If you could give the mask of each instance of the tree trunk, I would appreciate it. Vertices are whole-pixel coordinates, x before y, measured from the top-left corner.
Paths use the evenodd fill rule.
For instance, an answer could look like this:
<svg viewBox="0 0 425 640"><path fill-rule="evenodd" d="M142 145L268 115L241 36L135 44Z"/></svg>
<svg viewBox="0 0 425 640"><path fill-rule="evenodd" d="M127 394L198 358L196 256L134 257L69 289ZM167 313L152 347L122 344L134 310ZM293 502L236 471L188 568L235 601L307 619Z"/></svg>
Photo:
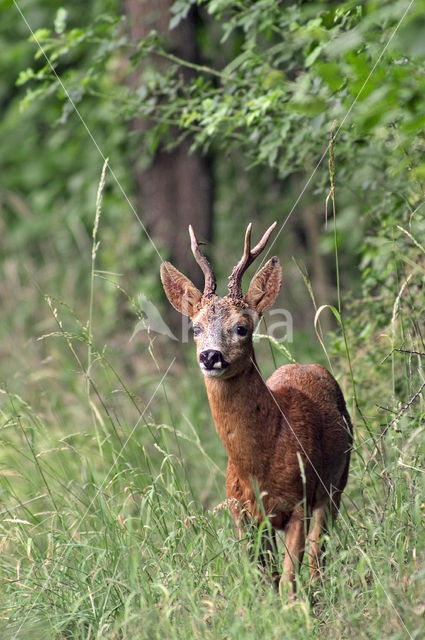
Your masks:
<svg viewBox="0 0 425 640"><path fill-rule="evenodd" d="M135 178L139 191L139 208L141 217L149 232L161 245L169 250L169 257L177 267L193 278L197 284L201 285L201 279L189 249L188 225L192 223L200 240L207 240L211 239L212 215L212 178L208 162L199 152L189 153L191 138L186 138L178 147L171 151L159 148L149 168L136 172ZM170 51L175 55L192 62L198 61L195 22L193 12L175 28L169 31L170 9L174 0L125 0L124 5L129 21L131 39L135 42L146 36L153 29L167 36ZM134 122L135 128L148 127L149 123ZM151 60L152 65L160 67L158 60ZM191 75L189 70L185 70L184 75L188 79ZM137 78L133 78L133 81L137 87Z"/></svg>

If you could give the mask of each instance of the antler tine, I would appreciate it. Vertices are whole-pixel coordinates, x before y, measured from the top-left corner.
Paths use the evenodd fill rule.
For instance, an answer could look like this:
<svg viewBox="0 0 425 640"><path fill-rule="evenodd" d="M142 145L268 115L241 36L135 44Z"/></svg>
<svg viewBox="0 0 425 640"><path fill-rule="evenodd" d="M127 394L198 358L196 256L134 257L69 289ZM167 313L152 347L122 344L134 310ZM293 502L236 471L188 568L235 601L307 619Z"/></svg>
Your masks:
<svg viewBox="0 0 425 640"><path fill-rule="evenodd" d="M240 263L244 262L244 264L249 261L250 254L251 250L250 251L251 239L252 223L249 223L246 230L244 242L244 250L243 255L240 261Z"/></svg>
<svg viewBox="0 0 425 640"><path fill-rule="evenodd" d="M250 247L250 242L252 225L250 222L247 228L245 236L243 256L233 269L229 279L229 283L228 288L230 297L236 300L242 298L242 276L255 259L263 250L269 238L277 223L275 221L266 231L258 244L251 250Z"/></svg>
<svg viewBox="0 0 425 640"><path fill-rule="evenodd" d="M251 264L254 259L261 253L265 246L270 236L277 224L277 222L274 222L264 234L262 238L258 244L250 251L251 260L250 260L249 264Z"/></svg>
<svg viewBox="0 0 425 640"><path fill-rule="evenodd" d="M204 274L205 280L203 296L210 296L214 294L216 289L216 280L211 265L206 257L200 251L198 242L193 229L191 225L189 225L189 232L191 240L191 249L195 259Z"/></svg>

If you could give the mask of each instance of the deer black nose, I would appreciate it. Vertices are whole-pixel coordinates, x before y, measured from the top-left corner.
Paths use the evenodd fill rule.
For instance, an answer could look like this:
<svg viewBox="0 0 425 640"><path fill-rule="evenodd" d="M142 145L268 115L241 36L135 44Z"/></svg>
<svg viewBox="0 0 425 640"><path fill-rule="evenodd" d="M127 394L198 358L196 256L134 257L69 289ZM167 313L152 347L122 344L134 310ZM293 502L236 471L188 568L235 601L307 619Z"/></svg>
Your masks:
<svg viewBox="0 0 425 640"><path fill-rule="evenodd" d="M199 360L201 365L207 370L218 369L222 369L228 366L228 363L225 361L221 352L217 350L210 349L201 352L199 356Z"/></svg>

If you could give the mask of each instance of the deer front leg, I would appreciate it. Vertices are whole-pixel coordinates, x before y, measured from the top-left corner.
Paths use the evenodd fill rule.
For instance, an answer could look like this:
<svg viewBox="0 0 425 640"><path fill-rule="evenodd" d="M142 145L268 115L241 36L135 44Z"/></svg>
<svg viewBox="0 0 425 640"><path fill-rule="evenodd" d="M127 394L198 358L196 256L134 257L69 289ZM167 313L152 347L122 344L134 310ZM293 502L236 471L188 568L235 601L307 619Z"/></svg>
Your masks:
<svg viewBox="0 0 425 640"><path fill-rule="evenodd" d="M237 501L232 501L229 506L236 526L239 539L248 538L248 549L250 557L252 561L257 561L259 568L265 577L269 580L277 590L279 586L280 573L276 569L276 564L275 560L277 551L277 544L276 533L273 528L265 528L261 533L261 538L259 541L259 547L257 552L255 551L258 532L258 525L256 521L248 512L244 511L242 505L234 503Z"/></svg>
<svg viewBox="0 0 425 640"><path fill-rule="evenodd" d="M285 538L285 545L286 549L283 566L283 571L279 587L279 594L287 593L290 598L296 593L296 573L301 565L305 548L305 516L302 504L294 510L286 527Z"/></svg>
<svg viewBox="0 0 425 640"><path fill-rule="evenodd" d="M226 478L226 492L229 509L235 523L239 539L248 538L248 549L251 559L257 561L260 569L267 579L271 579L272 583L277 589L279 585L280 573L276 571L275 560L277 549L276 531L271 527L265 527L262 532L258 553L255 552L255 540L258 533L258 520L253 514L255 499L251 484L243 483L240 479L232 462L229 459Z"/></svg>
<svg viewBox="0 0 425 640"><path fill-rule="evenodd" d="M258 557L260 567L264 574L272 581L272 584L278 591L279 587L280 573L276 569L277 540L276 536L276 532L274 528L266 529L262 531L260 551Z"/></svg>
<svg viewBox="0 0 425 640"><path fill-rule="evenodd" d="M342 491L335 489L329 501L314 510L313 514L314 520L314 524L309 536L309 563L311 578L314 579L320 577L324 565L323 556L325 549L325 542L322 538L324 534L328 533L330 524L334 521L337 516L341 499Z"/></svg>

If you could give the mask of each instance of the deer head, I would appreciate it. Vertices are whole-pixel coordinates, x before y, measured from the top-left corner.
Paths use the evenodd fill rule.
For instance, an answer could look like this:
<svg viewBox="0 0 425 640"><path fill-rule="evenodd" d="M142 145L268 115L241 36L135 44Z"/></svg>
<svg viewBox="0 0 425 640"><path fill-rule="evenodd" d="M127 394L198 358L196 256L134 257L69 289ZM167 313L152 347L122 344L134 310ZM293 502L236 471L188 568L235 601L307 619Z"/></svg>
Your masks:
<svg viewBox="0 0 425 640"><path fill-rule="evenodd" d="M248 225L245 236L244 251L240 260L233 269L229 278L228 293L224 298L216 295L216 281L211 265L201 251L193 229L189 227L192 252L205 277L205 286L202 294L191 281L168 262L161 264L161 280L168 299L175 309L192 320L194 337L197 347L197 357L202 373L207 377L218 377L229 378L239 374L251 366L252 350L252 334L263 312L274 303L281 285L281 268L278 258L272 257L253 278L245 295L242 292L242 277L246 270L264 248L271 233L275 227L275 222L266 232L258 244L251 251L250 244L251 230L252 224Z"/></svg>

